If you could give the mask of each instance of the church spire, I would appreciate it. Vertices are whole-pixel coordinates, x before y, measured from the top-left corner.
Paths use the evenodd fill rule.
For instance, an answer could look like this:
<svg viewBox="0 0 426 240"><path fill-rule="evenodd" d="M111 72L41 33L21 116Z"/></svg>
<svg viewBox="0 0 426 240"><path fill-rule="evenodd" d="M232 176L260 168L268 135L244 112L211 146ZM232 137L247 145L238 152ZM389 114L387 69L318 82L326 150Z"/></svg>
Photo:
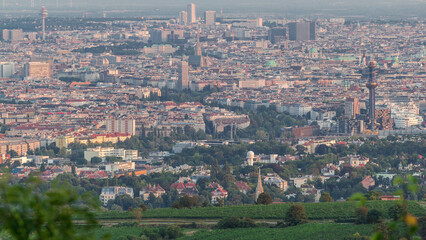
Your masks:
<svg viewBox="0 0 426 240"><path fill-rule="evenodd" d="M197 56L202 56L202 53L200 41L200 29L198 29L197 36L197 41L196 45L195 54Z"/></svg>
<svg viewBox="0 0 426 240"><path fill-rule="evenodd" d="M256 190L255 200L256 202L260 194L264 192L262 184L261 173L260 167L258 170L259 171L258 176L258 180L256 188Z"/></svg>

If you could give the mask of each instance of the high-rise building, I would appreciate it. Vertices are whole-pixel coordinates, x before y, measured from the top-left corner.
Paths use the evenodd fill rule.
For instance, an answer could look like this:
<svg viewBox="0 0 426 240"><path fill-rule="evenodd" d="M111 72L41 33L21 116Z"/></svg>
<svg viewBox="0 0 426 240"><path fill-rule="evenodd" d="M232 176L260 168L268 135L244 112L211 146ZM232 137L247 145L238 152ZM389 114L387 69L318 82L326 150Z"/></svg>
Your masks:
<svg viewBox="0 0 426 240"><path fill-rule="evenodd" d="M4 29L2 33L3 35L3 40L6 41L14 42L15 41L22 41L24 38L23 30L21 29Z"/></svg>
<svg viewBox="0 0 426 240"><path fill-rule="evenodd" d="M346 133L352 135L356 134L360 134L364 133L364 121L360 119L351 119L343 118L338 120L338 129L339 133Z"/></svg>
<svg viewBox="0 0 426 240"><path fill-rule="evenodd" d="M188 62L182 60L180 64L179 63L178 76L178 81L177 90L181 91L189 88L189 81L188 66Z"/></svg>
<svg viewBox="0 0 426 240"><path fill-rule="evenodd" d="M357 98L347 97L349 98L346 98L344 109L345 109L345 117L348 118L352 119L356 118L356 116L360 114L360 106L359 99Z"/></svg>
<svg viewBox="0 0 426 240"><path fill-rule="evenodd" d="M192 3L187 5L187 24L191 24L196 22L196 5Z"/></svg>
<svg viewBox="0 0 426 240"><path fill-rule="evenodd" d="M184 34L183 30L176 29L172 30L168 29L152 29L150 32L150 40L152 43L156 43L173 42L177 40L175 39L181 38L185 35Z"/></svg>
<svg viewBox="0 0 426 240"><path fill-rule="evenodd" d="M106 126L107 132L112 133L124 133L132 135L135 135L136 131L135 125L135 119L128 118L126 119L117 119L111 118L106 120Z"/></svg>
<svg viewBox="0 0 426 240"><path fill-rule="evenodd" d="M216 11L206 11L204 14L205 24L208 25L214 25L216 21Z"/></svg>
<svg viewBox="0 0 426 240"><path fill-rule="evenodd" d="M14 75L15 71L15 63L7 62L3 63L0 63L0 77L3 78L9 78Z"/></svg>
<svg viewBox="0 0 426 240"><path fill-rule="evenodd" d="M180 24L185 25L187 24L188 20L188 13L185 11L181 11L179 14L179 20Z"/></svg>
<svg viewBox="0 0 426 240"><path fill-rule="evenodd" d="M154 29L150 31L150 39L152 43L160 43L167 42L168 36L170 35L171 31L169 30L158 29Z"/></svg>
<svg viewBox="0 0 426 240"><path fill-rule="evenodd" d="M255 22L256 22L256 27L262 27L263 25L263 18L257 18Z"/></svg>
<svg viewBox="0 0 426 240"><path fill-rule="evenodd" d="M294 22L288 24L289 32L289 40L296 41L300 41L315 40L315 22Z"/></svg>
<svg viewBox="0 0 426 240"><path fill-rule="evenodd" d="M2 33L2 37L3 41L9 41L9 30L7 29L3 29Z"/></svg>
<svg viewBox="0 0 426 240"><path fill-rule="evenodd" d="M42 18L42 40L44 41L46 36L45 29L45 18L47 17L48 13L44 6L43 6L41 10L40 15Z"/></svg>
<svg viewBox="0 0 426 240"><path fill-rule="evenodd" d="M23 30L21 29L12 29L14 30L10 30L10 41L22 41L24 38Z"/></svg>
<svg viewBox="0 0 426 240"><path fill-rule="evenodd" d="M383 108L379 109L376 109L375 112L376 121L380 130L392 130L393 128L394 123L394 119L391 118L391 112L390 108Z"/></svg>
<svg viewBox="0 0 426 240"><path fill-rule="evenodd" d="M24 71L24 76L28 78L50 78L52 74L51 75L51 70L50 63L46 62L29 62L25 64Z"/></svg>
<svg viewBox="0 0 426 240"><path fill-rule="evenodd" d="M366 86L369 90L369 125L370 130L375 130L376 121L375 120L375 90L378 86L378 84L376 78L376 74L375 70L376 64L374 61L370 61L369 66L368 64L369 72L369 78L368 82Z"/></svg>
<svg viewBox="0 0 426 240"><path fill-rule="evenodd" d="M277 28L273 28L269 29L268 36L269 41L274 44L281 41L286 39L286 29L282 27L275 27Z"/></svg>

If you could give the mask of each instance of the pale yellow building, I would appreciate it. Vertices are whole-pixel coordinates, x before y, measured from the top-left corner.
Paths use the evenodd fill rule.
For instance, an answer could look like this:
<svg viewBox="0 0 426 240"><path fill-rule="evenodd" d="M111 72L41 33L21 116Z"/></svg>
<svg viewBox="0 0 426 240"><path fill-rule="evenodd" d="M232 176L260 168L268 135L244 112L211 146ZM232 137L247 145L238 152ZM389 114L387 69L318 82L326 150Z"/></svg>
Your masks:
<svg viewBox="0 0 426 240"><path fill-rule="evenodd" d="M61 148L59 149L64 148L68 148L68 146L70 143L74 143L75 142L75 138L71 136L60 136L55 139L56 145L56 147Z"/></svg>
<svg viewBox="0 0 426 240"><path fill-rule="evenodd" d="M46 62L29 62L25 64L25 77L32 78L50 78L52 74L50 63Z"/></svg>

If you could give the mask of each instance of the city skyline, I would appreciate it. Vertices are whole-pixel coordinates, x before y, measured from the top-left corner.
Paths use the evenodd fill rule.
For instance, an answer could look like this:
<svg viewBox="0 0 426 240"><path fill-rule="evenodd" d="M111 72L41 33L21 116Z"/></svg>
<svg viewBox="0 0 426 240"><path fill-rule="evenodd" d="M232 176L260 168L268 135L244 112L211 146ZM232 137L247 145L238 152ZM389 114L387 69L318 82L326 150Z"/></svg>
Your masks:
<svg viewBox="0 0 426 240"><path fill-rule="evenodd" d="M355 2L351 1L324 1L320 2L311 0L300 1L290 0L282 1L272 0L268 0L260 2L256 1L244 1L244 5L237 1L228 2L223 0L217 1L213 4L208 1L191 1L198 6L197 13L199 14L209 10L213 10L219 12L222 8L226 14L284 14L294 16L310 16L326 15L378 17L393 17L398 18L407 16L411 17L416 16L425 16L424 11L420 11L426 6L424 2L415 0L405 1L400 0L388 1L375 1L373 2L364 0ZM133 1L125 0L117 4L113 1L102 1L98 0L91 2L76 0L34 0L34 2L26 0L2 0L3 10L13 10L18 11L14 14L19 14L20 9L31 10L27 14L43 5L52 10L53 15L57 11L69 10L75 14L80 14L80 11L91 11L100 13L104 11L112 11L111 13L123 16L126 14L131 14L137 17L137 13L151 15L163 15L170 16L176 11L182 10L182 7L192 2L178 2L170 0L164 0L153 3L142 2L136 3ZM393 10L398 8L398 13ZM368 10L364 7L368 5ZM101 9L98 8L102 5Z"/></svg>

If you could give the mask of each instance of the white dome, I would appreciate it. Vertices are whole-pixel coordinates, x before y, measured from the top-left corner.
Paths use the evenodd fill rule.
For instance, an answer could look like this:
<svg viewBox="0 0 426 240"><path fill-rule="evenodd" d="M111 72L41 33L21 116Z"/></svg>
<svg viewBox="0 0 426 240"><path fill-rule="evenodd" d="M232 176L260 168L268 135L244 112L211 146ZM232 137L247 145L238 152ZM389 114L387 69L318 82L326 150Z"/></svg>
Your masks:
<svg viewBox="0 0 426 240"><path fill-rule="evenodd" d="M247 157L245 158L254 158L255 156L254 152L252 151L248 151L247 153Z"/></svg>

